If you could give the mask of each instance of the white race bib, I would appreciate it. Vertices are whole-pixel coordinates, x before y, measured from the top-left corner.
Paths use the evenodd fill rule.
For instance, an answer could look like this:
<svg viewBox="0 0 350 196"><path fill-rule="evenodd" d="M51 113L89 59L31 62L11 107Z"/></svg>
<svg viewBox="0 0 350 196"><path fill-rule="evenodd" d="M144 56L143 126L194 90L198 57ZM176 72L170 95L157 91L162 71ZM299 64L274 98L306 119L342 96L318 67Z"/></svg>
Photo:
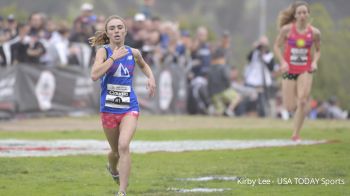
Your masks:
<svg viewBox="0 0 350 196"><path fill-rule="evenodd" d="M107 84L107 93L105 102L105 106L113 108L123 108L125 109L130 108L130 99L131 87L129 86L121 85Z"/></svg>
<svg viewBox="0 0 350 196"><path fill-rule="evenodd" d="M305 66L307 64L308 58L308 49L304 48L291 48L291 54L290 61L292 65L303 66Z"/></svg>

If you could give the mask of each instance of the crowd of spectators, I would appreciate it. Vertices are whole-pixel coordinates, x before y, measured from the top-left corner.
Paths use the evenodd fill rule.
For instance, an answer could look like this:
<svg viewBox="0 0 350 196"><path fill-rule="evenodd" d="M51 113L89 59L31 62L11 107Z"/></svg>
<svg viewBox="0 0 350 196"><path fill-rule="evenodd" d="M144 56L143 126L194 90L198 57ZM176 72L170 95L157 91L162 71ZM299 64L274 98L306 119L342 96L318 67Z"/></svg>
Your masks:
<svg viewBox="0 0 350 196"><path fill-rule="evenodd" d="M140 12L130 17L126 17L125 21L128 31L125 44L140 50L148 64L155 68L160 68L164 66L176 66L186 74L188 90L187 106L189 114L201 114L235 116L250 115L262 117L279 117L287 119L292 115L283 109L280 96L280 92L278 80L278 65L274 60L273 54L269 49L269 40L265 37L260 38L253 46L247 57L247 63L242 74L232 60L231 37L230 32L226 30L219 30L218 40L208 40L208 28L200 25L193 34L189 29L180 29L179 24L173 21L163 20L159 17L153 16L148 6L143 6ZM20 63L49 66L77 66L88 69L92 63L95 50L89 46L88 39L97 31L103 31L106 15L95 15L93 4L83 3L80 9L80 13L71 25L64 21L57 21L42 12L31 13L26 22L19 22L13 14L4 17L0 16L0 63L1 67L14 66ZM321 103L313 101L311 105L310 118L347 118L347 113L341 110L334 100Z"/></svg>
<svg viewBox="0 0 350 196"><path fill-rule="evenodd" d="M18 21L15 15L11 14L6 17L0 17L0 66L9 66L21 63L36 64L40 64L48 66L55 66L76 65L84 67L89 67L91 63L92 50L88 44L88 38L92 36L97 28L103 27L104 17L97 17L93 13L93 6L90 4L82 4L80 14L74 21L72 27L65 21L56 21L45 14L41 12L35 12L30 14L27 21Z"/></svg>

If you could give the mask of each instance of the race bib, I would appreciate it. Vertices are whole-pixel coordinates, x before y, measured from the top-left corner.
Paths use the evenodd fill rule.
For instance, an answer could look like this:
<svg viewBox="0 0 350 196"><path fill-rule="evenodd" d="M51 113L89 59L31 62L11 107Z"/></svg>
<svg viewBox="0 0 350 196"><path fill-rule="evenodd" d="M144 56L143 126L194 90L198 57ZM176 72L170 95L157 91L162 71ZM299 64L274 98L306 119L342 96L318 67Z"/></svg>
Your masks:
<svg viewBox="0 0 350 196"><path fill-rule="evenodd" d="M107 84L107 93L105 102L105 106L113 108L121 108L125 109L130 108L130 99L131 87L129 86L121 85Z"/></svg>
<svg viewBox="0 0 350 196"><path fill-rule="evenodd" d="M308 59L308 49L304 48L292 48L291 50L291 54L290 61L292 65L306 66Z"/></svg>

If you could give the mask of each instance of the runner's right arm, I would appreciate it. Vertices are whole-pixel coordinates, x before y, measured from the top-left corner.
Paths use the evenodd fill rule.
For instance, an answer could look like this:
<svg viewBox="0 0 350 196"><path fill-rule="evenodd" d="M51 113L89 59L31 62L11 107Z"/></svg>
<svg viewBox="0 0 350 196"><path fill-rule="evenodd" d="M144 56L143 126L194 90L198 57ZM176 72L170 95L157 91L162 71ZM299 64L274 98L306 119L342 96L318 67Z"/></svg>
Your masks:
<svg viewBox="0 0 350 196"><path fill-rule="evenodd" d="M106 60L106 49L102 47L103 48L99 48L96 54L95 62L94 63L91 70L91 77L93 81L95 81L99 79L102 75L106 73L108 69L112 66L114 61L110 58Z"/></svg>
<svg viewBox="0 0 350 196"><path fill-rule="evenodd" d="M290 30L290 25L286 25L282 27L281 27L280 31L276 38L274 46L274 52L276 56L279 60L282 73L288 71L288 65L282 54L281 49L283 45L285 40L286 40L288 33Z"/></svg>
<svg viewBox="0 0 350 196"><path fill-rule="evenodd" d="M115 60L116 60L126 55L128 51L123 47L114 50L112 56L107 59L106 58L106 49L102 47L103 48L99 48L96 55L95 61L92 67L91 72L91 77L93 81L96 81L97 80L106 73L113 64Z"/></svg>

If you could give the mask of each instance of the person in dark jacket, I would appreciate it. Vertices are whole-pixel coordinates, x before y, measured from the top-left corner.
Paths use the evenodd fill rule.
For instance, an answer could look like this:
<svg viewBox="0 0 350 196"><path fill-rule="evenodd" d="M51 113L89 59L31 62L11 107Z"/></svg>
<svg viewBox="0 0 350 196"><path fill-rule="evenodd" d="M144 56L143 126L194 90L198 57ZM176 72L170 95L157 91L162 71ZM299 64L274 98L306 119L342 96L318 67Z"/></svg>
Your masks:
<svg viewBox="0 0 350 196"><path fill-rule="evenodd" d="M222 115L224 114L228 116L233 116L235 107L237 106L240 101L240 96L231 88L230 73L229 66L226 65L225 52L222 48L218 48L213 52L212 57L211 65L208 74L208 91L215 109L215 115Z"/></svg>

